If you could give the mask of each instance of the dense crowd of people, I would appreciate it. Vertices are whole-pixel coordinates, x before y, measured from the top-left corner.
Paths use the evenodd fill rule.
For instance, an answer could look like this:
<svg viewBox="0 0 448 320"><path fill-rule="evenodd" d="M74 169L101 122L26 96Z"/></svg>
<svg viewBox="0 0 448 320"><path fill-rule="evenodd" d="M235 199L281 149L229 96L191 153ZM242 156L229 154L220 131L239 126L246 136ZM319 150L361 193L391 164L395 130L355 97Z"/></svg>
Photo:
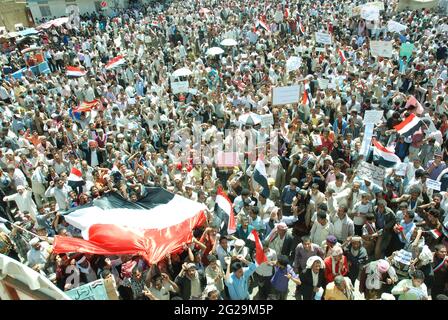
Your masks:
<svg viewBox="0 0 448 320"><path fill-rule="evenodd" d="M352 12L353 7L364 3L347 1L180 1L156 3L136 9L119 11L113 18L96 13L82 17L77 28L54 27L40 31L38 45L43 47L51 73L35 74L29 70L18 80L9 74L24 67L23 57L17 50L1 56L0 105L0 186L1 194L0 251L48 277L63 291L99 279L113 279L119 298L159 300L180 299L295 299L312 300L396 299L413 300L446 299L448 284L448 172L447 168L448 148L448 18L432 10L398 11L396 2L385 1L378 20L368 22ZM56 254L51 251L54 236L82 237L81 232L64 220L64 212L114 192L131 201L137 201L147 187L158 186L208 206L206 226L193 230L193 241L184 245L183 251L167 255L165 259L150 265L139 256L104 256L78 253ZM362 161L376 162L361 151L365 128L364 115L367 110L384 110L384 115L374 128L374 138L394 151L405 166L387 168L382 185L359 177L357 168ZM215 214L217 187L222 187L232 202L237 224L236 232L228 234L221 217ZM259 149L247 147L247 136L276 148L266 148L263 158L268 178L269 197L252 178ZM300 84L300 103L272 105L272 88ZM218 165L215 156L221 145L234 146L241 164L229 167ZM424 125L407 137L401 135L393 128L413 114L426 119ZM369 43L374 40L393 41L392 58L372 56ZM268 262L255 263L255 244L249 237L253 229L259 233ZM273 122L267 126L240 120L249 113L257 115L272 114ZM81 171L83 184L74 185L67 181L73 167ZM333 45L316 43L315 32L329 33ZM70 77L65 73L68 65L88 72L84 77ZM173 83L179 80L188 81L188 92L173 93ZM126 63L109 70L104 66L116 56L124 56ZM298 56L301 60L300 68L288 72L286 60ZM389 20L407 26L402 32L389 32ZM414 45L411 55L400 55L400 46L408 42ZM98 100L96 107L73 113L82 103ZM440 191L427 186L428 179L440 181ZM183 67L191 71L177 78L173 73ZM210 55L209 48L222 47L223 53ZM224 39L234 39L238 45L222 46ZM80 278L80 283L72 282L73 276ZM329 84L323 88L321 79Z"/></svg>

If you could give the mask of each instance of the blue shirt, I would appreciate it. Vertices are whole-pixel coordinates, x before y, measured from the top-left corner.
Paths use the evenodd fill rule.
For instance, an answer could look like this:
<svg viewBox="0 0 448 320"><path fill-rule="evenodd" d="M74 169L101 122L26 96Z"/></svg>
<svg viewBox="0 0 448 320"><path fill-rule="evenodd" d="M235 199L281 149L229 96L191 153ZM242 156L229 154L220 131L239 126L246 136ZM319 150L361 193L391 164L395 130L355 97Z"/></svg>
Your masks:
<svg viewBox="0 0 448 320"><path fill-rule="evenodd" d="M248 281L250 276L253 274L257 267L255 263L250 263L248 267L243 268L243 276L238 279L233 272L227 281L226 279L225 283L228 288L229 293L231 300L244 300L249 299Z"/></svg>
<svg viewBox="0 0 448 320"><path fill-rule="evenodd" d="M296 186L296 190L291 189L291 188L289 185L284 187L281 197L281 201L285 204L287 205L291 205L295 196L297 195L297 190L298 188Z"/></svg>
<svg viewBox="0 0 448 320"><path fill-rule="evenodd" d="M407 225L403 219L400 224L404 229L403 228L404 235L405 233L405 237L404 239L401 233L398 235L400 240L402 243L406 243L410 242L411 237L413 233L415 227L415 223L412 221L409 223Z"/></svg>
<svg viewBox="0 0 448 320"><path fill-rule="evenodd" d="M275 266L275 271L273 276L271 279L271 283L273 287L277 290L281 292L287 292L288 290L288 286L289 280L287 276L285 275L290 274L294 279L298 279L299 277L293 270L293 268L289 265L288 264L286 268L281 268L277 266Z"/></svg>

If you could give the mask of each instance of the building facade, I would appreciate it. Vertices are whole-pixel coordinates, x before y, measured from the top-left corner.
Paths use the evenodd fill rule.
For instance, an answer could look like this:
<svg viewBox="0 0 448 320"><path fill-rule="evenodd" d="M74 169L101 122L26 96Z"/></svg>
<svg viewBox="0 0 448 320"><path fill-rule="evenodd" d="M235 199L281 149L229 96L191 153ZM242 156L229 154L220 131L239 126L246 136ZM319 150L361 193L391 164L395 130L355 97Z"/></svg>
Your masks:
<svg viewBox="0 0 448 320"><path fill-rule="evenodd" d="M107 7L105 9L106 12L114 8L127 8L129 0L28 0L28 6L35 20L38 21L43 18L50 19L56 18L68 15L67 11L67 7L75 5L78 6L80 14L91 13L102 9L101 2L104 1L107 3Z"/></svg>

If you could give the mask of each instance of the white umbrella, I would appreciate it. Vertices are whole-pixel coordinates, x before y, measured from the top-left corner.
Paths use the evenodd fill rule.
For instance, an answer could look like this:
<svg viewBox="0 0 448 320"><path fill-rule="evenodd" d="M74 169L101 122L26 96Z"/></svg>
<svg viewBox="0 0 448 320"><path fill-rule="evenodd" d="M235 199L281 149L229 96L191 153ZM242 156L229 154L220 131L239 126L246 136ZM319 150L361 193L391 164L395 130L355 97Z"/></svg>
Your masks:
<svg viewBox="0 0 448 320"><path fill-rule="evenodd" d="M185 76L189 76L192 75L192 71L191 71L187 68L183 67L185 68L181 68L175 71L174 71L172 75L175 77Z"/></svg>
<svg viewBox="0 0 448 320"><path fill-rule="evenodd" d="M206 53L208 55L218 55L224 53L224 50L222 48L218 47L213 47L209 49L208 49Z"/></svg>
<svg viewBox="0 0 448 320"><path fill-rule="evenodd" d="M235 46L237 45L237 41L233 39L229 38L230 39L226 39L222 40L220 44L223 46Z"/></svg>
<svg viewBox="0 0 448 320"><path fill-rule="evenodd" d="M244 114L239 117L238 121L246 125L256 125L261 123L261 119L260 115L250 112L248 113Z"/></svg>

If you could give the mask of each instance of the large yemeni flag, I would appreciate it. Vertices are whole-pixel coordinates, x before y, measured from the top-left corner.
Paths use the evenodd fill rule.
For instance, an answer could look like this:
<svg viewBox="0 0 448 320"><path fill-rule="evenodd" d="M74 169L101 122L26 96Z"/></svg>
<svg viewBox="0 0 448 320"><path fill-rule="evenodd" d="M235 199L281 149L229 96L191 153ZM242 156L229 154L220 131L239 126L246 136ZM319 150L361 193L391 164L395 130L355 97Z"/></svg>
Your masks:
<svg viewBox="0 0 448 320"><path fill-rule="evenodd" d="M80 104L80 106L75 109L72 110L73 113L89 112L90 111L94 108L96 108L99 106L100 102L98 99L96 99L92 101L84 101L84 102Z"/></svg>
<svg viewBox="0 0 448 320"><path fill-rule="evenodd" d="M401 161L399 157L394 153L394 151L388 149L375 139L372 139L373 147L373 154L374 160L380 161L379 162L379 164L383 166L388 168L396 166L396 165L401 163Z"/></svg>
<svg viewBox="0 0 448 320"><path fill-rule="evenodd" d="M268 180L265 166L264 162L260 159L259 158L256 162L253 174L253 178L255 182L256 182L263 187L263 189L261 193L265 198L269 198L270 192L268 184Z"/></svg>
<svg viewBox="0 0 448 320"><path fill-rule="evenodd" d="M197 227L203 225L206 220L204 211L206 207L202 204L169 192L164 189L155 187L147 187L145 191L145 196L140 200L134 203L126 200L116 193L111 193L86 205L72 209L64 215L65 220L71 225L81 230L83 239L59 236L55 236L54 245L54 253L76 252L81 253L89 253L103 255L140 255L150 264L156 263L164 258L169 253L180 251L183 245L192 241L192 230Z"/></svg>
<svg viewBox="0 0 448 320"><path fill-rule="evenodd" d="M222 189L220 186L217 191L216 201L217 207L218 210L222 210L228 217L227 226L227 234L232 234L236 232L236 225L232 202L230 200L227 195Z"/></svg>
<svg viewBox="0 0 448 320"><path fill-rule="evenodd" d="M105 69L108 70L112 69L121 65L125 63L126 61L123 56L120 55L110 60L109 61L105 66Z"/></svg>
<svg viewBox="0 0 448 320"><path fill-rule="evenodd" d="M86 75L87 73L87 71L80 69L82 68L77 67L67 66L66 68L66 72L67 76L77 77L81 77Z"/></svg>
<svg viewBox="0 0 448 320"><path fill-rule="evenodd" d="M266 262L268 261L263 249L263 246L260 239L258 234L256 230L254 229L248 236L247 238L255 242L255 246L256 250L255 259L258 265L260 265L264 262Z"/></svg>
<svg viewBox="0 0 448 320"><path fill-rule="evenodd" d="M399 134L405 137L411 136L413 134L417 131L419 130L422 125L422 123L421 119L414 114L412 113L398 125L394 126L394 130L395 128Z"/></svg>

